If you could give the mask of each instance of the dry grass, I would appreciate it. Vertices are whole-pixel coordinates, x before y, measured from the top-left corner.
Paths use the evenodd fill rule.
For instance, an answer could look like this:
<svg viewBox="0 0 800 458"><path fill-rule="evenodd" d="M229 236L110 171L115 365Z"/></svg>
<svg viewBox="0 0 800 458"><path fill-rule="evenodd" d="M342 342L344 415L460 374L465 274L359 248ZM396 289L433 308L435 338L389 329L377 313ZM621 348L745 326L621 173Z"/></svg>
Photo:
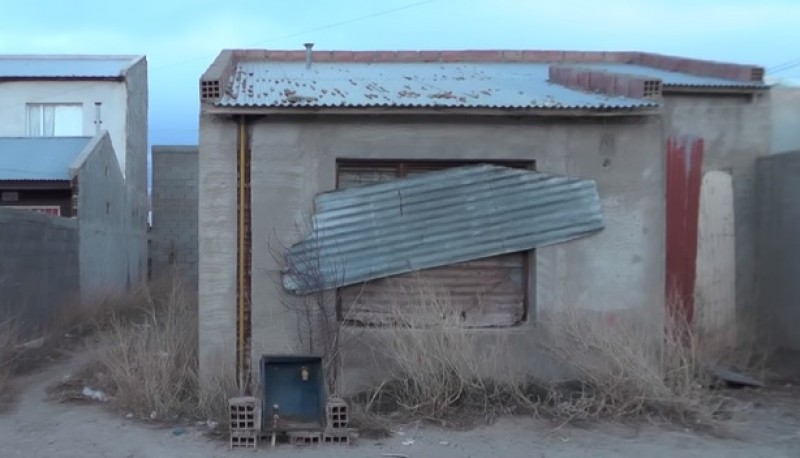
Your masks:
<svg viewBox="0 0 800 458"><path fill-rule="evenodd" d="M722 411L726 400L710 388L713 382L706 368L717 363L720 350L708 342L701 341L686 323L676 319L668 319L666 327L640 313L596 313L571 307L567 307L542 317L542 346L571 372L576 383L566 384L572 389L562 389L557 385L551 386L545 406L545 411L558 417L568 419L615 419L644 418L674 422L684 425L714 426Z"/></svg>
<svg viewBox="0 0 800 458"><path fill-rule="evenodd" d="M92 359L73 380L66 380L49 390L52 398L73 401L77 396L75 391L87 386L104 391L110 398L110 403L117 408L143 418L154 418L171 421L177 418L213 420L223 424L227 418L227 399L237 392L232 370L215 378L201 388L198 376L197 343L197 304L194 296L188 294L176 277L171 282L144 288L123 299L121 307L111 307L112 313L107 316L102 315L94 320L101 330L98 344Z"/></svg>
<svg viewBox="0 0 800 458"><path fill-rule="evenodd" d="M640 314L609 314L569 308L542 316L535 330L538 344L529 351L544 353L570 376L563 380L546 380L515 376L521 373L511 360L508 344L498 333L485 333L464 328L458 309L445 291L421 284L415 291L406 291L416 302L415 307L395 307L394 326L385 330L384 356L390 368L385 379L372 391L357 398L366 413L385 412L440 421L470 413L490 420L499 414L514 412L532 412L562 421L599 419L666 421L699 428L715 427L730 405L720 392L710 389L713 382L706 367L736 360L735 354L715 344L713 339L703 339L677 320L669 320L666 332L663 324Z"/></svg>

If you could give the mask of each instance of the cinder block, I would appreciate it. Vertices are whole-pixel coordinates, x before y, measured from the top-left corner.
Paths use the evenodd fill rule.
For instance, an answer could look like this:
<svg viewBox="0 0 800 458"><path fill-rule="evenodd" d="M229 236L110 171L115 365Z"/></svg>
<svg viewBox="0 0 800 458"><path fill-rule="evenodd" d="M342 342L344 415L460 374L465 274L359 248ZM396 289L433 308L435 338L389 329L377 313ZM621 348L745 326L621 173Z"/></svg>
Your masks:
<svg viewBox="0 0 800 458"><path fill-rule="evenodd" d="M337 398L331 398L326 405L326 417L328 430L342 430L348 428L349 424L349 409L346 402Z"/></svg>
<svg viewBox="0 0 800 458"><path fill-rule="evenodd" d="M231 431L230 440L230 449L239 449L243 448L248 449L257 449L258 435L257 431L248 432L244 432L238 431L237 432Z"/></svg>
<svg viewBox="0 0 800 458"><path fill-rule="evenodd" d="M297 446L302 446L317 445L321 443L322 439L322 433L318 432L304 431L299 431L297 432L291 432L287 433L289 440L290 444Z"/></svg>
<svg viewBox="0 0 800 458"><path fill-rule="evenodd" d="M237 433L254 433L260 429L260 420L258 402L255 397L239 397L229 399L229 411L230 429L232 434Z"/></svg>
<svg viewBox="0 0 800 458"><path fill-rule="evenodd" d="M338 430L334 431L330 430L326 430L322 435L324 444L332 444L351 445L351 438L353 437L354 431L350 429L345 429L343 430Z"/></svg>

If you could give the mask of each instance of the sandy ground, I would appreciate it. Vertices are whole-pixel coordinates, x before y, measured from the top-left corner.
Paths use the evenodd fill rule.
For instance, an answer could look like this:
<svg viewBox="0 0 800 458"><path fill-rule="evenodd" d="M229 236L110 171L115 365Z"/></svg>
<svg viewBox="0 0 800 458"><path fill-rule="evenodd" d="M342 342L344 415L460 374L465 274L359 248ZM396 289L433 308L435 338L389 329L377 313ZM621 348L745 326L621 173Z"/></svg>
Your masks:
<svg viewBox="0 0 800 458"><path fill-rule="evenodd" d="M800 391L795 387L784 387L759 393L737 393L752 404L730 426L732 438L724 439L700 435L683 430L648 427L637 428L620 425L595 425L584 429L567 426L556 429L551 424L528 418L506 418L493 425L464 432L445 431L430 427L403 426L390 438L377 440L360 439L355 446L330 446L298 449L284 444L273 450L264 444L256 451L230 451L225 443L206 438L201 427L188 428L185 433L175 436L174 429L154 428L113 413L99 405L58 404L47 400L45 390L49 384L67 375L74 363L68 361L18 381L22 391L12 410L0 415L0 456L7 458L65 457L157 458L168 457L217 457L261 455L279 457L327 457L344 458L379 457L397 453L408 457L463 458L492 457L516 458L565 457L726 457L800 457Z"/></svg>

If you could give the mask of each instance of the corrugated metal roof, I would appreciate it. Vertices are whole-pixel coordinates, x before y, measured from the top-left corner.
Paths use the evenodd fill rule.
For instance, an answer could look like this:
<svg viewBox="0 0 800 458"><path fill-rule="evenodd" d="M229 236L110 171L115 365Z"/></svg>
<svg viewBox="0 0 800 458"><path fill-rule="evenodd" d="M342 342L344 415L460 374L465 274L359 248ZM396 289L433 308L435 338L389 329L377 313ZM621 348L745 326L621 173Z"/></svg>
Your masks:
<svg viewBox="0 0 800 458"><path fill-rule="evenodd" d="M315 199L315 212L310 236L287 249L283 286L288 290L300 294L353 284L394 275L558 243L587 235L603 228L602 212L595 181L489 165L481 165L451 169L383 183L322 194Z"/></svg>
<svg viewBox="0 0 800 458"><path fill-rule="evenodd" d="M0 55L0 78L116 78L124 76L124 70L134 62L138 57L130 56L111 56L107 57L85 56L28 56Z"/></svg>
<svg viewBox="0 0 800 458"><path fill-rule="evenodd" d="M584 109L632 109L658 106L657 102L577 91L548 82L548 64L506 63L338 63L315 62L309 70L303 62L240 62L232 76L230 88L216 105L224 106L297 107L436 107Z"/></svg>
<svg viewBox="0 0 800 458"><path fill-rule="evenodd" d="M645 66L632 64L599 63L573 64L582 68L600 69L605 71L622 73L639 76L661 79L664 86L696 87L743 88L767 88L766 84L759 82L746 82L713 77L699 76L683 73L663 70Z"/></svg>
<svg viewBox="0 0 800 458"><path fill-rule="evenodd" d="M0 137L0 180L29 180L33 181L70 180L69 167L91 140L91 137L32 137L20 138Z"/></svg>

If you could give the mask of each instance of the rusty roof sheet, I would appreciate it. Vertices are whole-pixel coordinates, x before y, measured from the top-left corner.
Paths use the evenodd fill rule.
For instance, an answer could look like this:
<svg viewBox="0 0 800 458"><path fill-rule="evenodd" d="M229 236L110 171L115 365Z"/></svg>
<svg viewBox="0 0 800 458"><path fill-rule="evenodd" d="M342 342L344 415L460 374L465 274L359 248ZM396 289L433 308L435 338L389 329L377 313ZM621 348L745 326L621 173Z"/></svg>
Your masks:
<svg viewBox="0 0 800 458"><path fill-rule="evenodd" d="M534 63L343 63L314 62L309 70L304 62L244 61L238 63L227 90L216 105L226 107L443 107L522 109L632 109L658 107L657 101L610 96L574 90L548 82L548 64Z"/></svg>
<svg viewBox="0 0 800 458"><path fill-rule="evenodd" d="M490 165L455 168L378 184L321 194L316 199L311 233L303 240L287 249L283 284L286 289L299 295L409 272L559 243L591 234L603 228L602 212L595 181Z"/></svg>

